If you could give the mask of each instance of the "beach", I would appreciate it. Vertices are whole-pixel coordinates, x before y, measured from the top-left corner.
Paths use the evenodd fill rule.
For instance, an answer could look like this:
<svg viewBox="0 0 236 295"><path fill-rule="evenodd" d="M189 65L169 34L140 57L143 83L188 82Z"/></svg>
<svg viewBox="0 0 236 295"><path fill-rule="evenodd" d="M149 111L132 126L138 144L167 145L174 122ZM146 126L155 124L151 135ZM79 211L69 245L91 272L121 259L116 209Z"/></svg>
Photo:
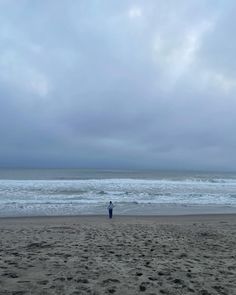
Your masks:
<svg viewBox="0 0 236 295"><path fill-rule="evenodd" d="M236 294L236 214L207 214L205 215L166 216L115 216L111 221L105 216L36 217L18 218L0 218L0 294L108 294L199 294L203 295L214 294Z"/></svg>

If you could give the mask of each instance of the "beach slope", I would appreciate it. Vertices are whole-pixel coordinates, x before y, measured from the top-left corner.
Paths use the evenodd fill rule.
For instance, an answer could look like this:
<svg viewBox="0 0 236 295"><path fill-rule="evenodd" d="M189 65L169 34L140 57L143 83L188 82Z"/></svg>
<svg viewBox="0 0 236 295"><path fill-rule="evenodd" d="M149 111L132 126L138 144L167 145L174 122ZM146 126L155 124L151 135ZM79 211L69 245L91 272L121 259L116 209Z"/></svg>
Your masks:
<svg viewBox="0 0 236 295"><path fill-rule="evenodd" d="M27 218L0 218L0 294L136 294L236 294L236 215L168 216L137 217L133 216L116 216L111 221L102 216Z"/></svg>

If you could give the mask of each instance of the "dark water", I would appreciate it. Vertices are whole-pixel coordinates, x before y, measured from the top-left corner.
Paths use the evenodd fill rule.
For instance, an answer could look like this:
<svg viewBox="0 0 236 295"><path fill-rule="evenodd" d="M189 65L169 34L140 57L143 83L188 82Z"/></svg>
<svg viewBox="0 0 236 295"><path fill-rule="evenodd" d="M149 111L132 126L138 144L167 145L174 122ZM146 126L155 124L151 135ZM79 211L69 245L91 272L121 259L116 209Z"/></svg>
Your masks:
<svg viewBox="0 0 236 295"><path fill-rule="evenodd" d="M236 173L209 172L177 171L165 171L143 170L109 170L87 169L0 169L0 179L23 180L74 180L97 179L158 179L166 179L175 180L188 179L192 178L200 180L210 180L214 181L214 179L236 179Z"/></svg>

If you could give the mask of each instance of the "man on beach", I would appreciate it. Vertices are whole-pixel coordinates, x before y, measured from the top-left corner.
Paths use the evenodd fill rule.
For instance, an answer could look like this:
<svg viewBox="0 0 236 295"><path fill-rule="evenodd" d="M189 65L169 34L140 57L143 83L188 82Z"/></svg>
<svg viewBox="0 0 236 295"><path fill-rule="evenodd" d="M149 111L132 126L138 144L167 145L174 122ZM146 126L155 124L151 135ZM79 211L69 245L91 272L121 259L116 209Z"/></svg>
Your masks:
<svg viewBox="0 0 236 295"><path fill-rule="evenodd" d="M112 202L111 200L107 208L109 212L109 218L112 219L113 214L113 210L114 206Z"/></svg>

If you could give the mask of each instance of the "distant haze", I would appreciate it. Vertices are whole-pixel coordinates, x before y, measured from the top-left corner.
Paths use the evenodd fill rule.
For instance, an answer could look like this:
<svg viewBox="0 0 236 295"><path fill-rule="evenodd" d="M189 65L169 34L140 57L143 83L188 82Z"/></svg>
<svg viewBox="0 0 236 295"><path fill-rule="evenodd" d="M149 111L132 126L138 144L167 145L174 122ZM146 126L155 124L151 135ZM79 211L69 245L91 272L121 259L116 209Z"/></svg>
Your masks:
<svg viewBox="0 0 236 295"><path fill-rule="evenodd" d="M213 170L236 170L236 40L235 36L236 20L236 1L200 0L146 0L134 1L124 0L114 1L106 0L102 1L14 0L0 0L0 167L73 167L96 168L122 168Z"/></svg>

